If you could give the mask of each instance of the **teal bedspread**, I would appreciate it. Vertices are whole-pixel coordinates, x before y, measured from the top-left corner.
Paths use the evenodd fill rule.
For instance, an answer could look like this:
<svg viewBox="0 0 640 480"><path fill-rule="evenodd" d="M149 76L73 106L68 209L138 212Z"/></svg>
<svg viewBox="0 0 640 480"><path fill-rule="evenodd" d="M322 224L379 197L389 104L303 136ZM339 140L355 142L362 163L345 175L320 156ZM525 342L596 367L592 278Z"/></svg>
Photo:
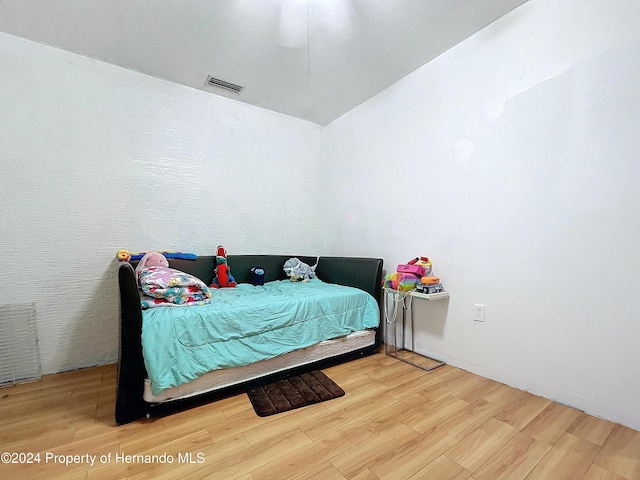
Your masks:
<svg viewBox="0 0 640 480"><path fill-rule="evenodd" d="M288 280L269 282L262 286L240 284L235 288L213 290L210 305L176 308L156 308L143 311L142 345L143 355L153 394L157 396L162 390L191 381L210 371L240 366L270 358L363 329L377 327L379 323L379 306L372 296L358 289L323 282L316 279L306 283L292 282Z"/></svg>

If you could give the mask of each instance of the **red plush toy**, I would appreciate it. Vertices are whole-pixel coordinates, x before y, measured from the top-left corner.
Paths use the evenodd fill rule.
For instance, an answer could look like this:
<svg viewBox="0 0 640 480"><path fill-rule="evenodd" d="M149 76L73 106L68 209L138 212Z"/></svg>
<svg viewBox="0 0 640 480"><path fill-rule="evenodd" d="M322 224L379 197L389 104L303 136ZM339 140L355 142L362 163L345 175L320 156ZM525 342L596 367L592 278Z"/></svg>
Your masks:
<svg viewBox="0 0 640 480"><path fill-rule="evenodd" d="M221 244L217 250L215 276L211 285L210 286L214 288L236 287L236 282L233 276L231 275L229 266L227 265L226 250Z"/></svg>

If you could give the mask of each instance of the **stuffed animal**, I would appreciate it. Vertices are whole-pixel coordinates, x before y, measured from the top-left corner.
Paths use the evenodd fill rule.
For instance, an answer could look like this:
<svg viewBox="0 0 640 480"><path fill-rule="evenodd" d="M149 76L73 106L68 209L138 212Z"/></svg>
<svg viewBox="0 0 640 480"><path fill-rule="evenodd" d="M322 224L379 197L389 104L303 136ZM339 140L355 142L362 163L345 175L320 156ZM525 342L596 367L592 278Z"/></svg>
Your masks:
<svg viewBox="0 0 640 480"><path fill-rule="evenodd" d="M252 285L257 286L259 286L264 285L265 281L265 270L261 267L255 267L251 268L251 281Z"/></svg>
<svg viewBox="0 0 640 480"><path fill-rule="evenodd" d="M162 254L158 252L151 252L144 255L140 260L136 267L135 272L136 279L139 279L139 275L142 269L146 267L150 267L154 266L161 267L169 267L169 263L166 257Z"/></svg>
<svg viewBox="0 0 640 480"><path fill-rule="evenodd" d="M229 266L227 264L227 255L225 249L221 244L217 250L216 263L215 276L210 287L217 288L236 287L236 282L233 276L231 275Z"/></svg>
<svg viewBox="0 0 640 480"><path fill-rule="evenodd" d="M311 279L317 278L315 272L319 261L312 267L305 263L294 257L286 261L283 268L285 272L289 277L290 281L300 281L307 282Z"/></svg>
<svg viewBox="0 0 640 480"><path fill-rule="evenodd" d="M124 261L141 260L146 254L146 252L132 252L122 249L117 252L116 257L119 261ZM165 258L174 259L181 259L194 260L198 258L196 254L177 252L165 251L161 251Z"/></svg>

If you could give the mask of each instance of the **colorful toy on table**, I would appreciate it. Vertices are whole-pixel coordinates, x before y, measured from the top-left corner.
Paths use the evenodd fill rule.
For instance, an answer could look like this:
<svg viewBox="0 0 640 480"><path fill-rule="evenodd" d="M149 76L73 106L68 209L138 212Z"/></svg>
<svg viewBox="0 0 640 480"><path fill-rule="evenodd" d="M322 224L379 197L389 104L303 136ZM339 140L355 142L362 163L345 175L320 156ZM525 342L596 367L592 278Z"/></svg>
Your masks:
<svg viewBox="0 0 640 480"><path fill-rule="evenodd" d="M383 284L384 287L394 290L403 291L409 291L415 289L416 285L420 279L416 275L405 273L396 272L394 273L388 274L384 277Z"/></svg>
<svg viewBox="0 0 640 480"><path fill-rule="evenodd" d="M427 294L431 294L443 292L443 288L441 283L431 284L427 284L419 283L416 287L416 292Z"/></svg>
<svg viewBox="0 0 640 480"><path fill-rule="evenodd" d="M421 277L420 281L422 284L433 285L440 283L440 281L439 277L433 276L424 276L422 277Z"/></svg>
<svg viewBox="0 0 640 480"><path fill-rule="evenodd" d="M140 260L149 252L133 252L123 249L122 249L117 252L116 257L119 261L131 261ZM176 259L197 260L197 254L179 252L167 251L160 251L156 253L162 253L166 259Z"/></svg>
<svg viewBox="0 0 640 480"><path fill-rule="evenodd" d="M234 278L230 273L230 269L227 263L227 254L225 249L221 244L217 250L215 276L210 287L217 288L236 287L237 284Z"/></svg>
<svg viewBox="0 0 640 480"><path fill-rule="evenodd" d="M427 257L417 257L406 263L409 265L415 265L420 266L424 268L424 272L423 276L432 276L432 264L431 260Z"/></svg>
<svg viewBox="0 0 640 480"><path fill-rule="evenodd" d="M426 270L421 265L413 264L399 264L397 267L396 272L401 273L411 274L420 277L424 276Z"/></svg>
<svg viewBox="0 0 640 480"><path fill-rule="evenodd" d="M416 257L403 264L397 266L396 272L386 275L383 281L383 287L400 291L409 291L415 289L418 284L430 284L439 283L439 279L432 276L432 263L428 257ZM437 280L434 283L433 279Z"/></svg>

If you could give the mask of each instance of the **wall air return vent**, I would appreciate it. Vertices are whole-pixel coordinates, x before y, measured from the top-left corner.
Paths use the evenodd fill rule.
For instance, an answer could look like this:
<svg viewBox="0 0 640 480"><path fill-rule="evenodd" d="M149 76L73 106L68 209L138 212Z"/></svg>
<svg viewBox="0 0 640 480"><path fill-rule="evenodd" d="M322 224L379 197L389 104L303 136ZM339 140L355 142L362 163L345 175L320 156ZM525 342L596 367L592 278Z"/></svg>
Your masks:
<svg viewBox="0 0 640 480"><path fill-rule="evenodd" d="M11 385L41 378L41 371L39 345L37 331L35 303L25 303L23 304L10 304L0 305L0 386Z"/></svg>
<svg viewBox="0 0 640 480"><path fill-rule="evenodd" d="M219 88L238 94L244 89L244 87L227 82L213 77L209 75L206 80L205 85L207 86L211 86Z"/></svg>

